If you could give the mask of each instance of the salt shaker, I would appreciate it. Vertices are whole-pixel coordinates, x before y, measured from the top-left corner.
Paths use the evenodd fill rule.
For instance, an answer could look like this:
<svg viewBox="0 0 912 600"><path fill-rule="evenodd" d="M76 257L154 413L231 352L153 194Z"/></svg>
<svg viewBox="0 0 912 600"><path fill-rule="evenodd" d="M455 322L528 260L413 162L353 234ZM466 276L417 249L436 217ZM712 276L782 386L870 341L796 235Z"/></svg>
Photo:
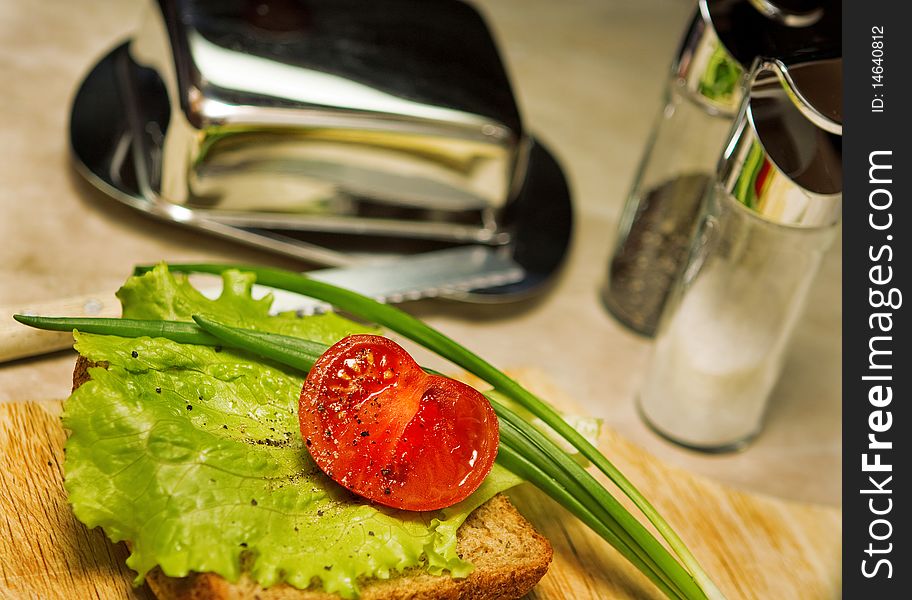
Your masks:
<svg viewBox="0 0 912 600"><path fill-rule="evenodd" d="M744 74L758 56L783 58L821 54L838 55L840 12L838 2L805 0L701 0L674 62L663 105L621 216L616 244L601 295L604 305L621 322L638 333L652 337L671 288L680 275L698 218L702 199L711 180L724 142L741 102Z"/></svg>
<svg viewBox="0 0 912 600"><path fill-rule="evenodd" d="M658 433L684 446L709 451L738 449L760 431L768 398L780 372L788 340L801 314L806 295L823 256L835 236L841 212L841 58L789 66L779 61L759 63L719 164L717 177L707 196L698 231L683 274L674 287L658 329L652 361L638 401L642 416Z"/></svg>

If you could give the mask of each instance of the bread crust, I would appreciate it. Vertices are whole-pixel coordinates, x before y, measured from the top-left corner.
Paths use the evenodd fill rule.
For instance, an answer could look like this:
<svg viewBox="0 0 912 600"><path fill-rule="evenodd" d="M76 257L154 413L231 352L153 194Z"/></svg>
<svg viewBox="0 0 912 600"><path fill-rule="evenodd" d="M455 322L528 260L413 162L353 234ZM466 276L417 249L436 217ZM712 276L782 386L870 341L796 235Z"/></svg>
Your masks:
<svg viewBox="0 0 912 600"><path fill-rule="evenodd" d="M476 567L467 578L457 579L447 575L435 576L418 567L407 570L388 579L366 579L359 581L360 600L495 600L519 598L529 592L546 573L553 555L552 547L516 509L505 496L498 494L472 512L457 532L457 553ZM179 578L166 576L158 567L146 575L148 585L160 600L332 600L340 597L323 591L317 586L303 590L284 584L263 588L244 574L238 582L231 582L214 573L195 573ZM77 359L73 376L73 390L90 379L88 369L96 365L81 356Z"/></svg>

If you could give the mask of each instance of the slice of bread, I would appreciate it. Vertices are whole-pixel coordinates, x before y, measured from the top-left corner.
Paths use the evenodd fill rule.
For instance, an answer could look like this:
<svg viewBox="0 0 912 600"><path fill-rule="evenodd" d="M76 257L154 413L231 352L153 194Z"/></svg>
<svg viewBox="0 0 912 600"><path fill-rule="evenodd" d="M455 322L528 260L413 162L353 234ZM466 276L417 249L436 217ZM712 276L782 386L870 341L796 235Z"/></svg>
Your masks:
<svg viewBox="0 0 912 600"><path fill-rule="evenodd" d="M505 496L497 495L473 511L459 529L457 535L457 549L461 557L473 563L475 569L467 578L456 579L447 575L433 576L417 566L387 580L371 579L360 581L361 600L495 600L519 598L529 592L545 574L551 561L553 551L548 541L527 522ZM234 584L213 573L196 573L180 578L169 577L156 568L146 578L150 587L160 600L331 600L339 596L323 592L318 586L302 590L284 584L264 589L246 575ZM93 364L79 356L73 374L73 390L89 379L88 369Z"/></svg>

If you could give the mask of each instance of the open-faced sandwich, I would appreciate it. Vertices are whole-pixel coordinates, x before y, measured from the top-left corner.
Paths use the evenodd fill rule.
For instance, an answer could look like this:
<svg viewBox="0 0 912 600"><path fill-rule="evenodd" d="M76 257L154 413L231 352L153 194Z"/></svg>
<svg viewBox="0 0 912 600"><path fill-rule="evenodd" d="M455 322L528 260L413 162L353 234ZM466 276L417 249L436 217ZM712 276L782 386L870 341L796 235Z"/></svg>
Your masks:
<svg viewBox="0 0 912 600"><path fill-rule="evenodd" d="M114 541L127 540L132 551L128 564L163 598L245 597L322 598L333 594L371 598L512 598L526 593L547 570L551 548L499 493L519 480L492 462L496 449L496 415L477 425L495 429L477 464L460 472L446 461L454 436L444 428L428 429L405 462L389 456L384 466L368 466L368 457L390 450L375 420L367 424L367 410L330 405L348 398L319 398L320 411L303 415L352 413L347 424L335 423L336 437L357 426L357 439L344 439L332 458L321 435L302 437L299 410L303 374L230 348L183 344L160 338L127 338L79 333L76 346L80 356L74 377L75 392L65 404L64 425L71 432L66 447L66 487L76 516L89 526L101 526ZM294 315L268 316L268 301L250 298L251 275L229 273L222 297L212 302L162 268L130 280L121 291L124 318L187 320L199 314L234 325L332 344L351 334L377 332L365 327L333 314L300 318ZM432 471L381 478L361 477L371 489L384 486L372 501L331 480L324 471L348 469L351 480L372 471L426 467L433 452L439 457ZM396 365L390 351L375 353L379 377L404 394L415 386L400 354ZM352 362L344 376L353 390L364 389L376 372L353 372L370 366L341 355L337 360ZM471 496L459 499L460 482L476 478ZM326 364L321 381L307 380L325 394L331 364ZM367 398L404 411L410 408L383 398ZM406 505L416 510L397 510L388 504ZM323 459L321 471L310 453ZM384 491L396 501L382 503Z"/></svg>
<svg viewBox="0 0 912 600"><path fill-rule="evenodd" d="M556 500L629 559L668 597L701 599L722 597L667 523L595 447L548 406L481 358L399 310L295 274L260 267L244 271L210 265L158 266L131 277L118 293L123 306L123 319L16 318L28 324L51 329L74 329L78 353L73 394L64 404L66 490L76 517L89 527L102 527L111 540L129 545L128 566L161 598L375 598L515 598L526 594L545 573L551 560L552 548L500 493L525 479ZM271 299L251 297L253 281L318 297L362 319L379 323L453 361L493 386L485 393L422 368L380 329L331 314L308 317L269 314ZM660 530L679 561L581 466L583 457L610 476ZM210 301L172 270L221 272L224 285L220 298ZM571 457L561 446L582 454Z"/></svg>

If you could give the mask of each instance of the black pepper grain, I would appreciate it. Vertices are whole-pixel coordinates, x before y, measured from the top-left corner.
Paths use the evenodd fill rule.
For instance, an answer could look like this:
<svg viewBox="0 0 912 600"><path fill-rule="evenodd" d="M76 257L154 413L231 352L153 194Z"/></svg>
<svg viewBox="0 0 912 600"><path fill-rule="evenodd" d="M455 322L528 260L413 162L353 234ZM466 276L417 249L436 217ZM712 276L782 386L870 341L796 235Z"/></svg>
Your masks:
<svg viewBox="0 0 912 600"><path fill-rule="evenodd" d="M708 173L692 173L680 175L645 192L626 234L611 260L609 270L610 285L603 288L600 293L603 303L622 323L640 333L651 337L655 335L658 322L671 291L678 280L687 261L692 242L692 231L700 216L703 196L712 179Z"/></svg>
<svg viewBox="0 0 912 600"><path fill-rule="evenodd" d="M132 358L138 358L138 352L134 350L131 353Z"/></svg>

